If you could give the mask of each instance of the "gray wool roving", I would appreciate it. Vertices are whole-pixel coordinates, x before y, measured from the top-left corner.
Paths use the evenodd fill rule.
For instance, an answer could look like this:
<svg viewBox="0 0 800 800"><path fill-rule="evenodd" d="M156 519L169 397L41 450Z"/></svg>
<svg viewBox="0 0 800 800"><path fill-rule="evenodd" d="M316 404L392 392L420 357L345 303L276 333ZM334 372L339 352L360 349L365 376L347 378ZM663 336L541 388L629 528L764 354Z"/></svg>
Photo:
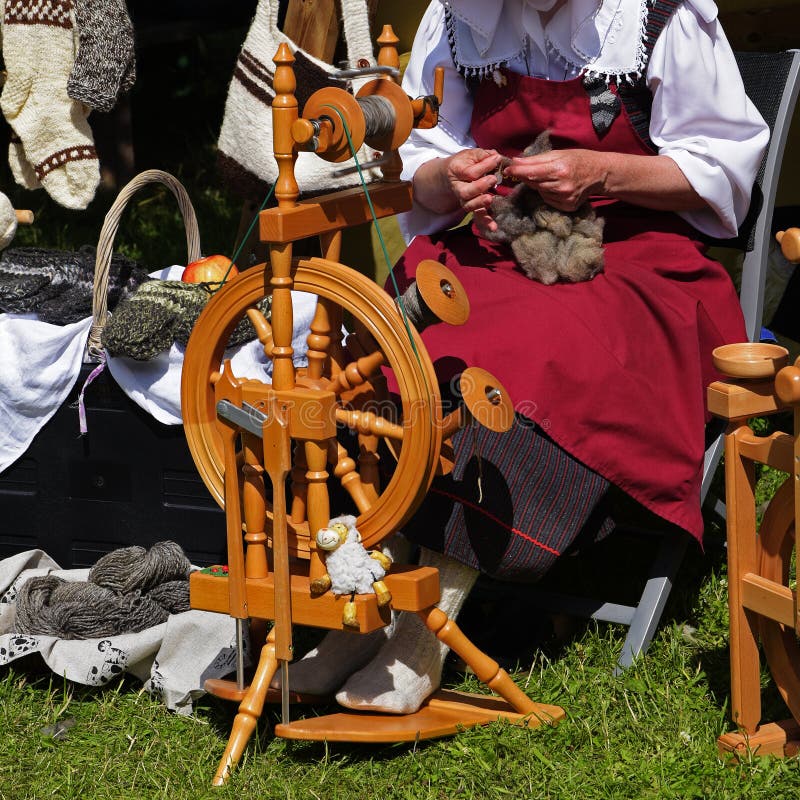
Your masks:
<svg viewBox="0 0 800 800"><path fill-rule="evenodd" d="M158 542L148 551L141 547L122 548L103 556L91 570L86 582L69 582L52 575L31 578L21 586L16 601L16 629L19 633L54 636L65 639L82 639L138 632L165 622L170 615L189 610L189 591L188 576L191 566L180 546L172 541Z"/></svg>

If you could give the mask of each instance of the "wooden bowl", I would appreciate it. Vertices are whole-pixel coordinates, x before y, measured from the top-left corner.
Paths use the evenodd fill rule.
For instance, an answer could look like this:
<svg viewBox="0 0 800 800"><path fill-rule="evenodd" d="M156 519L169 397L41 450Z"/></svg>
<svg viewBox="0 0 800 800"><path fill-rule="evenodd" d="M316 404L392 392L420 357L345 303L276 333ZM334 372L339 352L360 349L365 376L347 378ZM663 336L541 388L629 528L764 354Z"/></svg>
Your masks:
<svg viewBox="0 0 800 800"><path fill-rule="evenodd" d="M778 345L766 343L737 343L722 346L715 349L712 354L713 362L716 369L727 376L735 378L748 379L762 379L773 377L778 371L788 363L788 350Z"/></svg>

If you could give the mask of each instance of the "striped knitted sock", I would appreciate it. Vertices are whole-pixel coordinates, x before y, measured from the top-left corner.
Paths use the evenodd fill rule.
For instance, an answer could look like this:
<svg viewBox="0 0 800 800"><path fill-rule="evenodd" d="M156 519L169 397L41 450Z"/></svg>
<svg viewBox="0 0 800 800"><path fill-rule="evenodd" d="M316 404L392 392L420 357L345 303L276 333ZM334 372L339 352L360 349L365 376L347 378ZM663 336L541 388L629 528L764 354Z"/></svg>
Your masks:
<svg viewBox="0 0 800 800"><path fill-rule="evenodd" d="M118 98L132 87L136 77L133 28L124 0L74 0L79 44L75 62L67 86L68 96L102 112L108 112L115 106Z"/></svg>
<svg viewBox="0 0 800 800"><path fill-rule="evenodd" d="M83 107L68 97L66 88L73 61L73 26L71 18L72 0L6 0L3 18L3 50L8 76L0 101L4 116L21 140L25 155L48 194L58 203L68 208L84 209L93 198L100 179L99 164L90 129Z"/></svg>

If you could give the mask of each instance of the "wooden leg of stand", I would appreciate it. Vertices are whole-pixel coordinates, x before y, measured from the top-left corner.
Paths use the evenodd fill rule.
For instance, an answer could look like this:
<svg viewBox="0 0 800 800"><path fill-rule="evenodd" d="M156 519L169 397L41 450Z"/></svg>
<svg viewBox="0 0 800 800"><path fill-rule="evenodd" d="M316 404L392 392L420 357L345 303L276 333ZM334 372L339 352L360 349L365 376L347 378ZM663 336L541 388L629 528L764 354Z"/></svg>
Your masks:
<svg viewBox="0 0 800 800"><path fill-rule="evenodd" d="M269 685L279 665L275 656L275 633L273 628L267 637L266 643L262 649L258 665L252 682L239 708L226 749L212 783L216 786L224 785L230 776L231 770L239 761L246 745L255 729L258 719L261 715Z"/></svg>
<svg viewBox="0 0 800 800"><path fill-rule="evenodd" d="M449 619L446 614L436 607L432 607L423 611L417 612L431 631L473 669L476 677L504 699L518 712L524 714L534 713L538 706L514 684L507 672L500 667L496 662L476 647L463 633L453 620Z"/></svg>

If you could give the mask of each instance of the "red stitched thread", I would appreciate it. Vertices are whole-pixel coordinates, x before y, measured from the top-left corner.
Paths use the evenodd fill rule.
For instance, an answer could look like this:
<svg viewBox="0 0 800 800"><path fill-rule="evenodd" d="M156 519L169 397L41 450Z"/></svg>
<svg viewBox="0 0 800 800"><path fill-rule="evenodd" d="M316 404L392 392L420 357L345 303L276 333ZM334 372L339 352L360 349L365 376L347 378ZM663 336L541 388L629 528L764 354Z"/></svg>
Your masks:
<svg viewBox="0 0 800 800"><path fill-rule="evenodd" d="M540 542L529 535L518 529L508 525L498 518L484 509L456 495L447 492L432 486L429 490L439 494L468 507L484 515L502 527L519 536L529 541L535 545L557 556L561 556L560 552Z"/></svg>

